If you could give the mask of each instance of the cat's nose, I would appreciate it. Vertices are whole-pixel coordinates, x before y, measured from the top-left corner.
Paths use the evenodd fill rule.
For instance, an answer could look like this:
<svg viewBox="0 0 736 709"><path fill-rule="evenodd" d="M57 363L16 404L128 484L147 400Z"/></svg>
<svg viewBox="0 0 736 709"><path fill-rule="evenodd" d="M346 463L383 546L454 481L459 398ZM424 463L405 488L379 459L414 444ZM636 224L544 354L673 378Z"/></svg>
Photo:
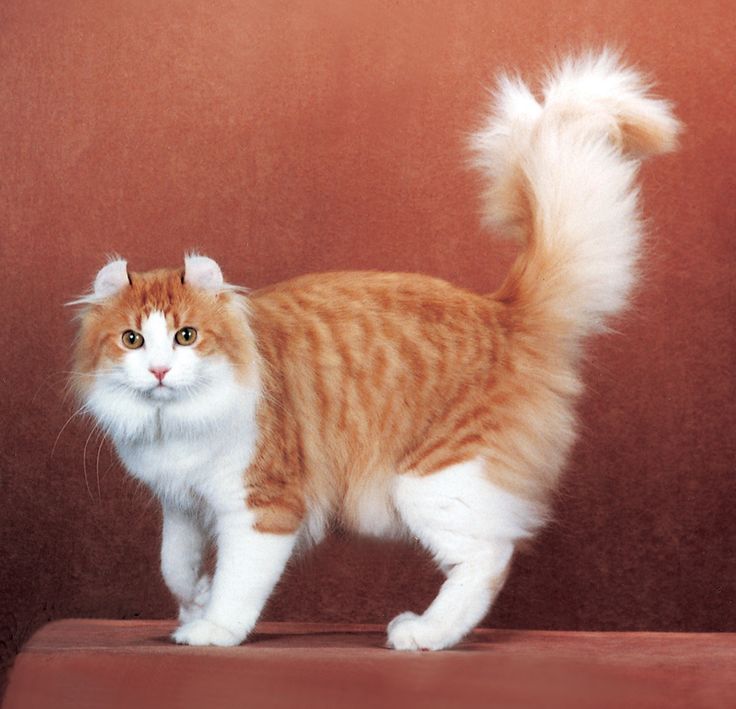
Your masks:
<svg viewBox="0 0 736 709"><path fill-rule="evenodd" d="M163 383L164 376L171 370L167 367L152 367L148 370L158 379L159 383Z"/></svg>

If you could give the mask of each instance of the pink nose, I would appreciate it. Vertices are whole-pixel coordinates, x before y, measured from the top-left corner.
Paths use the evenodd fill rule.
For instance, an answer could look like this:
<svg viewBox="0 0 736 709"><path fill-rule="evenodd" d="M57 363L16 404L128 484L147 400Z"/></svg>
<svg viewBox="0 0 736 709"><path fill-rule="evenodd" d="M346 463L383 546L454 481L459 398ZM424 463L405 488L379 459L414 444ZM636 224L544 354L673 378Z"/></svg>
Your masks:
<svg viewBox="0 0 736 709"><path fill-rule="evenodd" d="M164 367L152 367L148 370L156 377L161 384L165 376L170 370L170 368Z"/></svg>

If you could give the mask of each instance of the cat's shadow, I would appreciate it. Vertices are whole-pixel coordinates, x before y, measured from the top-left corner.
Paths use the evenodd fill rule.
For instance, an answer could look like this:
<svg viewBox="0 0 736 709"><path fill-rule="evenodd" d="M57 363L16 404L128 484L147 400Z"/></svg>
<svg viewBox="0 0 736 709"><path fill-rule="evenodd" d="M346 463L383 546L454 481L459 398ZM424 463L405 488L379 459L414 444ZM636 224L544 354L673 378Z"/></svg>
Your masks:
<svg viewBox="0 0 736 709"><path fill-rule="evenodd" d="M205 647L177 646L167 634L153 637L147 641L160 646L177 647L183 651L229 651L239 649L246 649L251 646L259 647L268 646L285 650L346 649L350 648L368 650L384 650L402 657L405 653L398 653L386 646L386 636L384 632L346 631L337 632L331 631L317 631L309 633L256 633L243 643L233 648L223 648L211 646ZM442 653L465 653L480 650L482 646L471 639L457 646L442 651ZM438 654L423 650L418 653L423 655ZM358 636L360 640L355 640L350 636ZM487 650L487 641L483 647Z"/></svg>

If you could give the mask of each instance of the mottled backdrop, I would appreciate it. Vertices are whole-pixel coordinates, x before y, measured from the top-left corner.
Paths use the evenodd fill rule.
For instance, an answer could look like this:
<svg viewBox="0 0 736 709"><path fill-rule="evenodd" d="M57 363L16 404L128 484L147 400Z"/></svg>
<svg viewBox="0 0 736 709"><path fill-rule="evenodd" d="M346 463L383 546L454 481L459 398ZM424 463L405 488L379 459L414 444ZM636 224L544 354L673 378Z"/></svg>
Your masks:
<svg viewBox="0 0 736 709"><path fill-rule="evenodd" d="M175 611L157 570L160 512L146 491L127 479L104 444L63 393L74 327L66 302L85 289L108 253L119 252L135 270L180 263L183 251L195 247L220 261L231 282L257 287L312 270L364 268L422 271L483 292L498 285L513 252L509 245L497 245L478 227L478 179L466 168L465 136L480 120L492 75L502 66L533 74L553 53L611 42L654 75L687 126L681 151L643 168L644 202L650 225L650 250L634 309L591 347L582 430L559 501L556 521L517 565L487 624L506 627L583 629L736 630L736 477L734 469L734 255L736 232L734 203L736 8L732 2L563 2L255 1L129 2L8 0L0 5L0 287L2 301L0 493L0 639L6 659L41 622L59 617L165 618ZM419 550L337 537L292 566L269 607L269 619L382 622L408 608L420 610L440 580Z"/></svg>

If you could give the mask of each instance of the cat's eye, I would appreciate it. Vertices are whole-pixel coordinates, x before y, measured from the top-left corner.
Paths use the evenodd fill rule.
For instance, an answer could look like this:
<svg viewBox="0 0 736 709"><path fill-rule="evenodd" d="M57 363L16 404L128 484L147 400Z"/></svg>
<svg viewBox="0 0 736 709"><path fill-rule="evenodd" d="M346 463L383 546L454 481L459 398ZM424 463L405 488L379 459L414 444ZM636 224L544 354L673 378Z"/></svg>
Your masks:
<svg viewBox="0 0 736 709"><path fill-rule="evenodd" d="M191 345L196 341L197 337L197 330L191 327L187 326L178 330L175 335L175 341L180 345Z"/></svg>
<svg viewBox="0 0 736 709"><path fill-rule="evenodd" d="M122 341L125 347L129 349L138 349L144 344L144 340L143 336L139 333L132 330L126 330L122 336Z"/></svg>

